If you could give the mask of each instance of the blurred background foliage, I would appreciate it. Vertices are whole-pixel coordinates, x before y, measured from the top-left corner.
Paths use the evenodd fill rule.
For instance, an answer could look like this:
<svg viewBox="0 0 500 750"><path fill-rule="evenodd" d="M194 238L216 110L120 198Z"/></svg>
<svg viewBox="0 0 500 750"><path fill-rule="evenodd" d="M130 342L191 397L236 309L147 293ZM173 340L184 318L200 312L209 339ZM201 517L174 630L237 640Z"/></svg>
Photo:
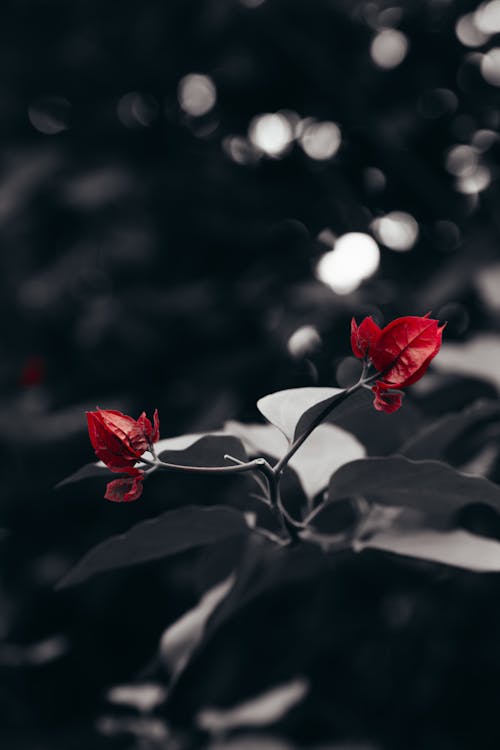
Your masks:
<svg viewBox="0 0 500 750"><path fill-rule="evenodd" d="M149 487L140 503L121 508L104 503L102 484L91 482L54 492L54 483L92 457L83 412L98 405L131 413L160 410L163 437L219 427L228 418L256 421L255 399L268 392L290 386L344 384L352 375L348 336L349 318L373 314L381 324L399 315L427 313L448 321L443 366L413 390L397 423L400 439L433 416L464 407L479 396L497 397L500 350L498 167L500 112L500 3L453 0L147 0L3 0L0 15L0 189L1 285L0 434L3 467L0 554L0 719L7 748L135 747L133 733L94 728L108 686L134 677L154 655L162 630L198 599L206 558L202 552L102 578L70 593L54 594L53 585L92 544L172 505L228 499L234 487L225 482L169 477ZM309 636L322 632L313 660L317 692L314 710L286 730L301 742L367 741L366 747L469 748L474 731L485 749L498 699L499 616L496 576L418 572L374 557L341 564L333 599L324 572L321 586L287 595L275 612L265 601L231 638L243 644L251 623L296 624L282 641L294 660L301 637L296 598L313 598ZM221 670L242 680L226 654ZM225 701L238 692L227 676ZM253 674L258 654L240 669ZM225 648L213 648L212 661L217 665ZM187 698L178 715L190 715Z"/></svg>

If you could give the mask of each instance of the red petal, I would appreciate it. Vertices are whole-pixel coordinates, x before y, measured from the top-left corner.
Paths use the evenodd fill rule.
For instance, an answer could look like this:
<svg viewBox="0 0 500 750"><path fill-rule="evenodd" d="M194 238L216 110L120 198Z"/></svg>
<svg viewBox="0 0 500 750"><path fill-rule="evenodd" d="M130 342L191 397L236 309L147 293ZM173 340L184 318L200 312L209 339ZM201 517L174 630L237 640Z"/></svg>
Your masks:
<svg viewBox="0 0 500 750"><path fill-rule="evenodd" d="M102 461L113 471L125 471L131 474L130 470L139 458L138 454L133 450L127 437L121 439L122 432L117 428L113 430L109 430L109 420L103 419L103 410L95 412L87 412L87 418L90 441L98 458Z"/></svg>
<svg viewBox="0 0 500 750"><path fill-rule="evenodd" d="M374 409L388 413L392 413L398 410L402 404L403 394L399 391L386 389L382 383L378 382L372 389L375 395L374 404Z"/></svg>
<svg viewBox="0 0 500 750"><path fill-rule="evenodd" d="M130 433L130 440L133 448L140 456L149 449L152 439L153 431L153 427L150 421L146 416L145 412L143 412L138 419Z"/></svg>
<svg viewBox="0 0 500 750"><path fill-rule="evenodd" d="M155 443L159 441L160 437L160 424L159 420L158 409L155 409L153 417L154 430L153 431L152 442Z"/></svg>
<svg viewBox="0 0 500 750"><path fill-rule="evenodd" d="M141 429L146 437L149 439L152 437L153 429L151 422L147 417L145 412L142 413L137 420L135 427L137 427Z"/></svg>
<svg viewBox="0 0 500 750"><path fill-rule="evenodd" d="M35 386L40 384L44 381L45 375L45 362L43 358L39 356L31 356L25 363L21 370L20 377L20 384L25 387Z"/></svg>
<svg viewBox="0 0 500 750"><path fill-rule="evenodd" d="M158 410L156 409L153 416L154 427L143 411L130 434L130 439L132 446L141 456L145 451L150 449L151 445L159 440L159 425Z"/></svg>
<svg viewBox="0 0 500 750"><path fill-rule="evenodd" d="M381 331L379 327L373 320L371 316L364 319L358 327L354 317L351 322L351 347L356 357L360 358L364 358L371 355L371 352L380 335Z"/></svg>
<svg viewBox="0 0 500 750"><path fill-rule="evenodd" d="M103 424L109 432L113 434L129 447L131 447L130 442L130 434L136 425L136 421L132 418L118 411L112 410L98 410L98 414Z"/></svg>
<svg viewBox="0 0 500 750"><path fill-rule="evenodd" d="M358 335L361 348L365 349L367 354L370 356L372 350L379 338L382 330L379 327L373 320L370 315L363 320L359 327Z"/></svg>
<svg viewBox="0 0 500 750"><path fill-rule="evenodd" d="M357 358L364 358L364 353L359 349L358 342L358 333L359 329L354 316L351 321L351 347L354 354Z"/></svg>
<svg viewBox="0 0 500 750"><path fill-rule="evenodd" d="M424 374L430 362L440 349L443 327L438 327L438 321L426 317L408 316L393 321L382 330L371 354L372 362L383 378L384 383L391 387L404 387L415 382Z"/></svg>
<svg viewBox="0 0 500 750"><path fill-rule="evenodd" d="M142 413L130 433L130 441L134 450L141 455L146 451L150 449L153 443L157 443L160 438L160 421L158 417L158 409L155 409L153 416L153 426L147 417L145 412Z"/></svg>
<svg viewBox="0 0 500 750"><path fill-rule="evenodd" d="M106 492L104 498L113 502L130 502L136 500L141 496L143 489L143 474L139 472L139 475L132 477L113 480L107 484Z"/></svg>

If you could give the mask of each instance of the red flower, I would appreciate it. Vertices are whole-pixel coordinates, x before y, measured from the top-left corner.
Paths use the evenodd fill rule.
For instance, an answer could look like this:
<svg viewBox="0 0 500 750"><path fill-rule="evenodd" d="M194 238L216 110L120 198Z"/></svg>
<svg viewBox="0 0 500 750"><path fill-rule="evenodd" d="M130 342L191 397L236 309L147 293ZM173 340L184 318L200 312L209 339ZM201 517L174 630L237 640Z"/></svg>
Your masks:
<svg viewBox="0 0 500 750"><path fill-rule="evenodd" d="M30 356L24 364L21 370L20 377L20 384L25 387L29 387L39 385L44 382L46 368L44 359L40 356Z"/></svg>
<svg viewBox="0 0 500 750"><path fill-rule="evenodd" d="M115 502L130 502L136 500L141 496L143 488L143 473L138 471L137 476L123 478L114 480L108 483L104 497L108 500Z"/></svg>
<svg viewBox="0 0 500 750"><path fill-rule="evenodd" d="M400 390L388 389L382 382L377 381L376 385L372 387L372 390L375 395L374 403L373 404L375 409L379 411L383 411L387 413L392 413L398 410L402 404L403 394Z"/></svg>
<svg viewBox="0 0 500 750"><path fill-rule="evenodd" d="M374 406L378 410L389 412L396 411L401 405L403 393L391 396L387 393L388 389L400 389L413 384L423 376L432 360L440 350L444 325L440 327L439 321L426 317L408 316L396 319L380 330L370 317L364 319L358 327L354 318L351 324L351 345L355 356L362 358L371 363L379 373L379 379L372 389L375 394Z"/></svg>
<svg viewBox="0 0 500 750"><path fill-rule="evenodd" d="M439 351L441 344L443 326L439 327L438 321L427 317L407 316L394 320L384 328L371 352L371 360L376 369L381 373L384 382L390 387L405 387L414 383L421 378L427 369L431 360Z"/></svg>
<svg viewBox="0 0 500 750"><path fill-rule="evenodd" d="M154 414L154 427L144 413L136 420L118 411L100 409L94 412L87 412L88 430L91 443L98 458L102 461L113 471L134 474L133 467L144 452L151 449L153 444L159 440L159 423L157 409Z"/></svg>
<svg viewBox="0 0 500 750"><path fill-rule="evenodd" d="M88 431L91 443L98 458L112 471L118 473L127 473L129 477L112 481L108 484L105 496L108 500L128 502L137 499L142 493L143 472L134 467L146 451L152 450L153 444L159 440L159 422L157 409L153 416L153 425L143 412L137 420L118 411L98 409L94 412L87 412Z"/></svg>

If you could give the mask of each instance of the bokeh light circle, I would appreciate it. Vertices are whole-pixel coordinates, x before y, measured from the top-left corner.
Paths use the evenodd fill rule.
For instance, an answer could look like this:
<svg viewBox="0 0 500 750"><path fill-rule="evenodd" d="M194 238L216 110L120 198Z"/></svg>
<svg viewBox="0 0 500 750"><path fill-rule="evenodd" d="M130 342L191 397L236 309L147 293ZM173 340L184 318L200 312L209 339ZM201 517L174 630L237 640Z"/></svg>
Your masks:
<svg viewBox="0 0 500 750"><path fill-rule="evenodd" d="M373 39L370 50L371 57L374 63L381 69L390 70L400 65L407 55L409 44L408 39L405 34L395 29L386 28L380 31Z"/></svg>
<svg viewBox="0 0 500 750"><path fill-rule="evenodd" d="M305 125L299 139L300 144L307 155L314 160L326 160L332 158L337 152L341 144L341 133L340 129L336 123L330 121L318 122L312 121Z"/></svg>
<svg viewBox="0 0 500 750"><path fill-rule="evenodd" d="M480 65L481 73L485 81L491 85L499 87L500 85L500 47L491 48L484 56L482 56Z"/></svg>
<svg viewBox="0 0 500 750"><path fill-rule="evenodd" d="M455 33L460 42L465 46L472 48L482 46L488 39L488 35L483 33L477 26L474 13L467 13L459 18L455 26Z"/></svg>
<svg viewBox="0 0 500 750"><path fill-rule="evenodd" d="M45 135L55 135L68 129L69 123L70 102L66 98L58 96L45 96L35 100L29 105L28 112L28 116L31 123L34 128Z"/></svg>
<svg viewBox="0 0 500 750"><path fill-rule="evenodd" d="M267 113L254 117L250 123L248 134L250 142L263 153L271 157L278 157L287 151L293 139L294 134L292 126L285 114L280 112L276 113Z"/></svg>
<svg viewBox="0 0 500 750"><path fill-rule="evenodd" d="M178 87L178 96L179 104L186 114L196 117L202 116L206 114L214 107L217 98L217 94L215 85L211 78L205 75L196 73L191 73L182 78Z"/></svg>
<svg viewBox="0 0 500 750"><path fill-rule="evenodd" d="M415 244L418 238L419 232L418 224L414 217L405 212L399 211L393 211L382 217L375 219L372 223L372 228L377 239L387 247L393 250L402 252L409 251Z"/></svg>
<svg viewBox="0 0 500 750"><path fill-rule="evenodd" d="M366 279L373 275L379 266L380 258L380 250L374 239L368 234L357 232L351 232L343 235L337 239L332 250L326 253L320 258L316 268L316 274L318 279L329 286L338 294L342 295L351 293Z"/></svg>

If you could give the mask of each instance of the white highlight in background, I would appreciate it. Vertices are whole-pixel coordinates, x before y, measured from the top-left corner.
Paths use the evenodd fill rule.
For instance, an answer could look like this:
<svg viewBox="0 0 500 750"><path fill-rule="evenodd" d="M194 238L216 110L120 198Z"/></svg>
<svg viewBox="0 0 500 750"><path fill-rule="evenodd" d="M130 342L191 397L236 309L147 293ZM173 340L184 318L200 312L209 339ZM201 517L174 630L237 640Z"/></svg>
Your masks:
<svg viewBox="0 0 500 750"><path fill-rule="evenodd" d="M480 65L482 77L491 85L496 86L500 86L500 47L496 47L489 50L486 54L482 56Z"/></svg>
<svg viewBox="0 0 500 750"><path fill-rule="evenodd" d="M474 13L467 13L459 18L455 27L455 32L459 40L464 46L471 47L480 47L488 41L488 35L483 33L478 27L476 21Z"/></svg>
<svg viewBox="0 0 500 750"><path fill-rule="evenodd" d="M305 119L300 125L300 129L299 142L305 153L311 158L315 160L326 160L332 158L337 152L341 144L341 134L340 129L336 123L329 121L317 122L311 119Z"/></svg>
<svg viewBox="0 0 500 750"><path fill-rule="evenodd" d="M262 152L271 157L276 158L280 156L289 148L294 136L293 127L285 115L279 112L277 113L267 113L254 117L250 123L248 134L250 142Z"/></svg>
<svg viewBox="0 0 500 750"><path fill-rule="evenodd" d="M482 3L477 9L474 14L474 24L479 32L486 35L492 35L500 32L500 0L492 0L489 2Z"/></svg>
<svg viewBox="0 0 500 750"><path fill-rule="evenodd" d="M362 281L373 275L378 268L380 260L380 253L378 245L373 238L364 233L352 232L343 235L337 239L332 250L324 254L320 259L316 268L316 275L318 279L332 288L334 292L341 295L348 294L358 288Z"/></svg>
<svg viewBox="0 0 500 750"><path fill-rule="evenodd" d="M374 63L379 67L386 70L392 69L398 66L405 58L408 51L409 43L406 35L399 31L394 29L383 29L373 39L370 50L371 57Z"/></svg>
<svg viewBox="0 0 500 750"><path fill-rule="evenodd" d="M211 78L205 75L192 73L187 75L180 80L178 87L178 98L181 108L188 114L194 117L198 117L207 114L215 105L217 96L215 86Z"/></svg>
<svg viewBox="0 0 500 750"><path fill-rule="evenodd" d="M414 217L405 212L399 211L393 211L382 217L376 219L372 222L371 227L377 239L387 247L393 250L402 252L409 251L415 244L418 238L419 230L418 224Z"/></svg>

